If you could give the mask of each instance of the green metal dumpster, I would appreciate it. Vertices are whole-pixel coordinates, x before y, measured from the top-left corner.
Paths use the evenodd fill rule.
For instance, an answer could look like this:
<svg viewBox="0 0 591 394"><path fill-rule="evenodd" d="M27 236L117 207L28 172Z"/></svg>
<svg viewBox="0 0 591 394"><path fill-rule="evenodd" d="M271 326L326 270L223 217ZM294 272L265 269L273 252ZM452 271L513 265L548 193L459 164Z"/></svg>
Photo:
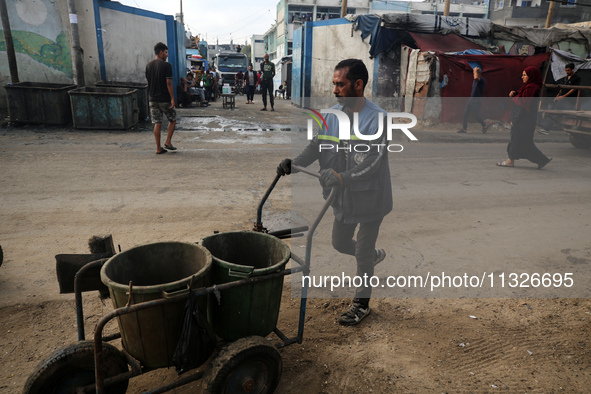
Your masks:
<svg viewBox="0 0 591 394"><path fill-rule="evenodd" d="M208 310L208 318L218 336L227 340L234 340L251 335L266 336L275 329L279 313L283 284L283 276L277 278L258 282L219 292L215 296L211 295ZM213 284L217 285L242 279L274 273L283 270L291 255L289 247L277 238L266 234L247 231L238 231L211 235L201 240L201 244L211 252L213 259L211 278Z"/></svg>
<svg viewBox="0 0 591 394"><path fill-rule="evenodd" d="M84 87L69 91L71 103L73 122L74 128L81 129L127 129L138 123L138 117L137 92L135 89L123 88L99 87Z"/></svg>
<svg viewBox="0 0 591 394"><path fill-rule="evenodd" d="M53 125L61 125L66 124L72 121L72 114L70 104L70 98L68 91L75 89L78 85L49 83L23 82L13 84L9 84L5 86L7 94L9 115L11 122Z"/></svg>
<svg viewBox="0 0 591 394"><path fill-rule="evenodd" d="M114 308L124 307L130 298L128 283L132 282L131 305L162 298L166 298L179 294L187 294L191 283L193 288L209 287L210 283L210 271L212 264L211 254L203 247L194 243L172 242L159 242L135 247L114 256L105 263L101 270L101 280L109 289ZM186 299L173 303L119 316L118 321L124 348L145 367L152 368L167 367L173 365L172 358L178 342L183 321ZM204 311L208 304L204 296L200 306Z"/></svg>
<svg viewBox="0 0 591 394"><path fill-rule="evenodd" d="M148 90L147 91L148 85L146 84L129 82L107 81L96 82L95 86L100 87L106 87L125 88L136 89L137 93L137 99L139 114L139 120L142 121L146 120L150 115L149 111Z"/></svg>

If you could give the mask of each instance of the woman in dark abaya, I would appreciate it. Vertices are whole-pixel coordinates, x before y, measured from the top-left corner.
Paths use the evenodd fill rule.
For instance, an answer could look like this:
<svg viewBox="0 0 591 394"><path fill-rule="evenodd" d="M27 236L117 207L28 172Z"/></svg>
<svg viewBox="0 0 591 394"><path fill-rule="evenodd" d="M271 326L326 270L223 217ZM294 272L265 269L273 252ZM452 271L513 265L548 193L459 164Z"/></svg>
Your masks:
<svg viewBox="0 0 591 394"><path fill-rule="evenodd" d="M508 167L514 167L515 161L519 159L526 159L538 165L538 169L541 169L549 163L552 159L544 155L535 145L533 141L537 118L537 114L540 88L543 82L541 73L536 67L530 66L525 69L522 74L523 86L516 92L512 90L508 96L512 97L513 107L511 113L511 138L507 148L508 155L508 159L497 163L497 166Z"/></svg>

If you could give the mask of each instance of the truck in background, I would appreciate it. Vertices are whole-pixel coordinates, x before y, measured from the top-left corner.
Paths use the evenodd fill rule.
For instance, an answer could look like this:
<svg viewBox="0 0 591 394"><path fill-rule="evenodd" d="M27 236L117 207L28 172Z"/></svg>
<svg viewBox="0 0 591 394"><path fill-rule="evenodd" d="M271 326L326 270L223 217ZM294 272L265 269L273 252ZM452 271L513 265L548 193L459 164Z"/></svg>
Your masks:
<svg viewBox="0 0 591 394"><path fill-rule="evenodd" d="M233 87L235 83L235 76L239 71L246 72L248 67L248 58L246 54L226 51L220 51L214 57L214 64L216 68L216 71L220 73L224 84L228 84Z"/></svg>

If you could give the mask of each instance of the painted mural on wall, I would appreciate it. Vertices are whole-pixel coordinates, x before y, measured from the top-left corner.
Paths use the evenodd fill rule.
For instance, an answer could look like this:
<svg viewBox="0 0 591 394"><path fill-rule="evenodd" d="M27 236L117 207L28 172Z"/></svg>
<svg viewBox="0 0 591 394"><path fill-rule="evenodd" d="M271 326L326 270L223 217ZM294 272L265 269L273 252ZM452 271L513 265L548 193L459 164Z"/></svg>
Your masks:
<svg viewBox="0 0 591 394"><path fill-rule="evenodd" d="M532 56L535 52L535 47L532 45L526 42L518 42L513 45L509 51L510 56L511 55Z"/></svg>
<svg viewBox="0 0 591 394"><path fill-rule="evenodd" d="M63 27L59 14L53 2L45 0L20 0L12 1L8 0L7 5L15 51L26 55L38 62L63 73L71 79L73 75L68 34ZM0 51L6 51L6 45L3 34L0 34Z"/></svg>

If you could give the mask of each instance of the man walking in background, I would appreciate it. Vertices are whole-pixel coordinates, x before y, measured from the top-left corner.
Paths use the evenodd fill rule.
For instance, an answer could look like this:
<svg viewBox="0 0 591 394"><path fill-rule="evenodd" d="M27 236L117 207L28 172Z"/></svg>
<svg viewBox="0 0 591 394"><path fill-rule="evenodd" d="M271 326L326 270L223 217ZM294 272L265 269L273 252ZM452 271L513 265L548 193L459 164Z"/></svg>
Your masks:
<svg viewBox="0 0 591 394"><path fill-rule="evenodd" d="M171 141L175 129L176 121L176 115L172 81L173 75L171 63L166 62L168 55L168 48L164 43L160 42L155 45L154 50L156 58L147 64L145 73L148 83L150 112L152 121L154 124L154 133L156 144L156 154L162 154L167 152L167 150L176 150ZM161 127L163 114L166 115L169 122L165 144L165 148L161 148Z"/></svg>
<svg viewBox="0 0 591 394"><path fill-rule="evenodd" d="M264 107L260 111L267 111L267 93L269 94L269 98L271 107L271 111L274 111L274 99L273 82L273 78L275 75L275 64L269 61L269 55L265 53L264 57L264 61L261 65L261 73L262 71L261 82L262 99Z"/></svg>
<svg viewBox="0 0 591 394"><path fill-rule="evenodd" d="M253 71L253 66L250 64L245 74L244 79L244 84L247 97L247 104L253 104L254 95L256 87L258 84L258 78L257 73Z"/></svg>
<svg viewBox="0 0 591 394"><path fill-rule="evenodd" d="M477 122L481 124L482 128L482 133L486 133L488 127L479 114L485 85L485 80L482 76L482 72L480 68L476 67L473 70L473 75L474 79L473 81L471 95L465 108L462 127L456 133L466 133L469 116L472 115Z"/></svg>

